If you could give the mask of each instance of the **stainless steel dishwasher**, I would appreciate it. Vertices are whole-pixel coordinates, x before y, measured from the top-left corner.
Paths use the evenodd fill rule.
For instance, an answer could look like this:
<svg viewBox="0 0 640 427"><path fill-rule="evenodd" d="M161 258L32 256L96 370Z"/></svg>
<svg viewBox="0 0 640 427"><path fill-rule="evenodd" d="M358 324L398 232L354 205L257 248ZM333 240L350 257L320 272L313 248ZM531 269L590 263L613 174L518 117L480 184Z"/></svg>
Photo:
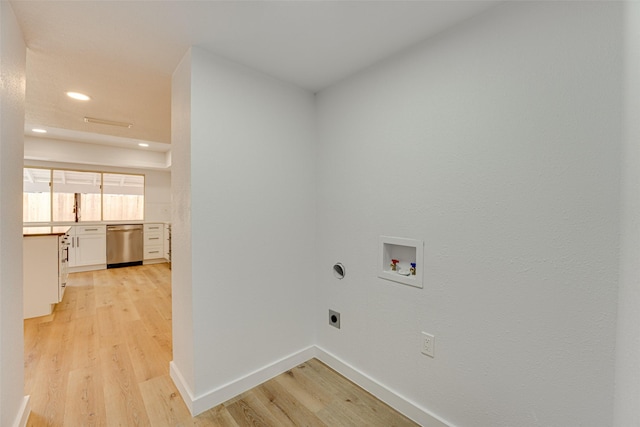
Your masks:
<svg viewBox="0 0 640 427"><path fill-rule="evenodd" d="M137 265L141 265L143 261L143 226L139 224L133 225L107 225L107 268L119 267Z"/></svg>

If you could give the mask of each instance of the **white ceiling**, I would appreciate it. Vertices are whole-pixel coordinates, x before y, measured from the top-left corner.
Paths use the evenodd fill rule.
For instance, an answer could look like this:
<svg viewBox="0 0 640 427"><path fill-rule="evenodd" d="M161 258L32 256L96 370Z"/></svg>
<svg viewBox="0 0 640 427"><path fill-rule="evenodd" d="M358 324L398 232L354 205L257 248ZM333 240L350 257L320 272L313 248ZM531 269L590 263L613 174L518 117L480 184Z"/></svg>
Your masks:
<svg viewBox="0 0 640 427"><path fill-rule="evenodd" d="M29 127L39 126L66 131L105 134L134 142L145 140L170 144L170 90L171 74L189 47L194 45L312 91L316 92L430 37L492 6L496 1L159 1L56 1L11 0L12 5L28 46L26 123ZM83 123L84 115L134 123L131 129ZM92 96L92 100L84 103L67 99L63 94L68 90L82 91Z"/></svg>

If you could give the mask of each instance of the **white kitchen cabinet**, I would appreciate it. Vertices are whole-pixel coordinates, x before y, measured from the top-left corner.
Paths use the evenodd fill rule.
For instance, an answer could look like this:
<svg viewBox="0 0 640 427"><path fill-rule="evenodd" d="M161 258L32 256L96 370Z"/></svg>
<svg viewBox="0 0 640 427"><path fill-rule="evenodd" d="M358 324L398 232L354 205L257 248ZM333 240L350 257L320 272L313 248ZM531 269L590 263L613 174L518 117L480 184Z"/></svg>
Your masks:
<svg viewBox="0 0 640 427"><path fill-rule="evenodd" d="M159 262L164 262L164 224L160 223L150 223L148 224L144 224L144 261Z"/></svg>
<svg viewBox="0 0 640 427"><path fill-rule="evenodd" d="M106 268L106 225L82 225L80 226L73 226L70 235L69 260L69 267L74 271L86 271Z"/></svg>
<svg viewBox="0 0 640 427"><path fill-rule="evenodd" d="M52 313L54 305L61 301L63 297L67 279L67 255L66 246L67 236L63 233L52 232L48 234L25 234L23 240L23 311L24 319L48 315Z"/></svg>
<svg viewBox="0 0 640 427"><path fill-rule="evenodd" d="M171 262L171 225L169 224L165 224L164 229L164 257L167 261Z"/></svg>

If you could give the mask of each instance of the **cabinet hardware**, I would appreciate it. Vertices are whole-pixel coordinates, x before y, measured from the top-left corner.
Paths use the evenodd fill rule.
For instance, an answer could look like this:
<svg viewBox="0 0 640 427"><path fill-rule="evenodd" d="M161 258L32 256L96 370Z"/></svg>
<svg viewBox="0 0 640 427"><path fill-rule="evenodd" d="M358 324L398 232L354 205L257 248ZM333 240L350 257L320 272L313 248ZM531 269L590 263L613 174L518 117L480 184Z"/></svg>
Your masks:
<svg viewBox="0 0 640 427"><path fill-rule="evenodd" d="M158 240L161 238L157 237L150 238L152 237L148 238L148 240Z"/></svg>
<svg viewBox="0 0 640 427"><path fill-rule="evenodd" d="M99 229L95 228L85 228L84 231L96 231Z"/></svg>

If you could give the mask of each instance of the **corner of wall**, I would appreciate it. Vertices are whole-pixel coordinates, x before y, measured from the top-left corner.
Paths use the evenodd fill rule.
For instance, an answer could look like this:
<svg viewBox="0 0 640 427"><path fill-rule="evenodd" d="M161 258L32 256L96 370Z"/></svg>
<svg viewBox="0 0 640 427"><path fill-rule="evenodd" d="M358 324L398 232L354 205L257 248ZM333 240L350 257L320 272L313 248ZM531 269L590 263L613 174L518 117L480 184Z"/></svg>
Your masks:
<svg viewBox="0 0 640 427"><path fill-rule="evenodd" d="M21 181L23 158L24 119L25 111L26 48L21 30L9 1L0 1L0 78L2 82L0 87L0 188L0 251L3 255L0 259L0 366L0 425L20 425L29 415L28 397L24 397L24 379L22 279L22 250L15 250L22 247L22 206L14 202L21 197L22 187L14 184Z"/></svg>
<svg viewBox="0 0 640 427"><path fill-rule="evenodd" d="M173 356L172 371L178 372L177 368L179 365L182 390L195 390L193 313L191 239L191 179L190 164L191 130L191 52L189 49L172 75L172 122L171 126L172 138L171 209L172 231L172 299ZM190 401L187 395L184 401Z"/></svg>
<svg viewBox="0 0 640 427"><path fill-rule="evenodd" d="M197 396L194 396L175 365L171 362L171 377L178 388L184 400L192 415L195 416L263 383L301 364L315 356L315 347L308 347L267 365L242 377Z"/></svg>
<svg viewBox="0 0 640 427"><path fill-rule="evenodd" d="M169 363L170 373L170 377L178 390L185 404L193 416L198 415L194 411L194 403L195 399L191 388L180 371L180 370L173 360Z"/></svg>
<svg viewBox="0 0 640 427"><path fill-rule="evenodd" d="M637 119L640 109L640 3L628 1L624 3L625 66L623 83L624 95L623 152L620 160L622 169L621 198L620 262L619 273L615 379L614 412L613 425L617 427L635 426L640 425L640 341L640 289L638 285L640 278L640 268L638 264L640 253L640 153L637 140L640 138L640 126Z"/></svg>
<svg viewBox="0 0 640 427"><path fill-rule="evenodd" d="M15 420L13 427L26 427L29 416L31 412L30 403L30 396L28 395L24 397Z"/></svg>
<svg viewBox="0 0 640 427"><path fill-rule="evenodd" d="M410 400L353 366L331 353L319 347L315 347L316 358L343 376L348 379L391 407L417 423L424 427L455 427L454 425L416 403Z"/></svg>

